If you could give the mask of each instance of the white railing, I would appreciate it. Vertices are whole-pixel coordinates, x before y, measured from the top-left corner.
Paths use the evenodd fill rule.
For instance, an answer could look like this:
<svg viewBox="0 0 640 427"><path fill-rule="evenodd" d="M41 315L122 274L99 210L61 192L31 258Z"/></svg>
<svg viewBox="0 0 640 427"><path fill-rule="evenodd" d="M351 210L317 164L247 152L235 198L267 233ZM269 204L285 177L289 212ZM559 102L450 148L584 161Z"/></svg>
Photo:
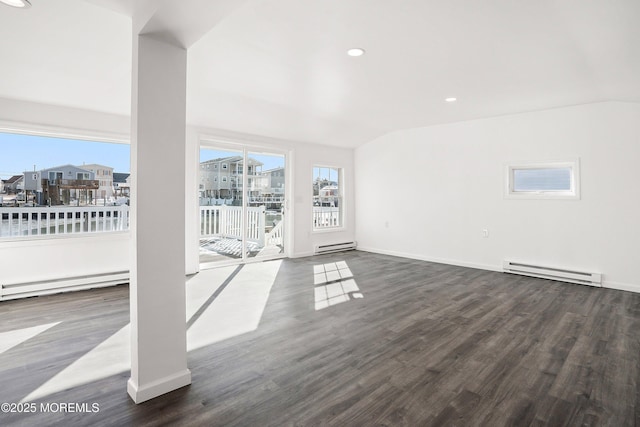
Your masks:
<svg viewBox="0 0 640 427"><path fill-rule="evenodd" d="M340 226L340 208L336 207L330 207L314 206L313 211L313 225L314 229L321 229Z"/></svg>
<svg viewBox="0 0 640 427"><path fill-rule="evenodd" d="M255 203L276 204L283 204L284 202L284 197L282 196L252 196L248 198L248 203Z"/></svg>
<svg viewBox="0 0 640 427"><path fill-rule="evenodd" d="M200 206L200 237L208 237L219 236L225 238L231 238L242 239L242 207L230 206L222 205L224 206ZM256 243L262 248L265 243L265 206L247 208L247 240Z"/></svg>
<svg viewBox="0 0 640 427"><path fill-rule="evenodd" d="M97 233L119 231L125 231L129 229L129 206L117 206L65 207L44 207L0 208L0 238L13 237L91 233Z"/></svg>
<svg viewBox="0 0 640 427"><path fill-rule="evenodd" d="M279 221L271 231L267 234L266 240L267 246L274 246L283 244L283 227L284 221Z"/></svg>

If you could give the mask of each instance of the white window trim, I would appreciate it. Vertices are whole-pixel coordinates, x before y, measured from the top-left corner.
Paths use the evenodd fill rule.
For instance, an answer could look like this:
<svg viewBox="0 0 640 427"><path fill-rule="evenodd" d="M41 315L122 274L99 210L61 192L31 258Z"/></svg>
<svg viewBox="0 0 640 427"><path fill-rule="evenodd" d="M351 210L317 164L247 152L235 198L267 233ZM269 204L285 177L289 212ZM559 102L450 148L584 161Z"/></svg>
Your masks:
<svg viewBox="0 0 640 427"><path fill-rule="evenodd" d="M555 199L574 200L579 200L581 196L580 193L580 163L578 158L572 161L549 162L539 163L514 163L506 164L504 170L504 197L507 199L544 199L551 200ZM567 168L568 167L572 169L571 183L571 190L567 191L513 191L513 171L521 169L542 169Z"/></svg>
<svg viewBox="0 0 640 427"><path fill-rule="evenodd" d="M345 199L344 194L344 166L332 166L321 164L313 164L312 169L319 168L326 168L338 170L338 191L339 205L341 218L340 219L340 225L317 228L313 225L313 215L311 221L312 234L320 233L318 234L345 231L346 229L346 223L345 219L346 215Z"/></svg>
<svg viewBox="0 0 640 427"><path fill-rule="evenodd" d="M90 142L98 142L130 145L130 140L128 134L114 132L81 130L72 127L36 125L31 123L29 124L18 124L11 122L0 120L0 132L53 138L68 139ZM4 247L16 247L22 245L36 249L50 241L60 240L91 239L98 241L107 241L113 238L113 236L126 236L130 235L131 225L131 221L129 230L121 231L113 231L102 233L81 233L37 235L15 236L0 238L0 250Z"/></svg>

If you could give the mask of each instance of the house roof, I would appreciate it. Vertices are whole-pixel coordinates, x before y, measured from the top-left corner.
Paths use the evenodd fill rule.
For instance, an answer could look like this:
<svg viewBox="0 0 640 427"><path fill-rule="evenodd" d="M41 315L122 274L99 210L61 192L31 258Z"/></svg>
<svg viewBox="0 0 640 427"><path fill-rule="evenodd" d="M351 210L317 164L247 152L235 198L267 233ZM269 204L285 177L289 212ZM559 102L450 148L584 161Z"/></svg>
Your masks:
<svg viewBox="0 0 640 427"><path fill-rule="evenodd" d="M277 167L275 168L270 169L266 170L263 170L262 173L269 173L277 171L284 170L284 167Z"/></svg>
<svg viewBox="0 0 640 427"><path fill-rule="evenodd" d="M113 175L113 182L116 183L126 183L126 180L129 178L130 174L131 173L118 173L114 172Z"/></svg>
<svg viewBox="0 0 640 427"><path fill-rule="evenodd" d="M113 167L105 165L93 163L89 163L91 164L84 164L80 166L78 166L76 167L83 168L98 168L109 169L113 170Z"/></svg>
<svg viewBox="0 0 640 427"><path fill-rule="evenodd" d="M81 167L70 164L66 164L62 165L59 165L39 170L41 173L57 171L67 168L72 169L77 171L81 171L85 172L90 173L90 171ZM32 171L25 171L25 173L30 173L34 171Z"/></svg>
<svg viewBox="0 0 640 427"><path fill-rule="evenodd" d="M23 179L23 175L15 175L5 180L3 180L6 185L15 183L16 182L22 179Z"/></svg>
<svg viewBox="0 0 640 427"><path fill-rule="evenodd" d="M200 162L201 165L205 164L209 164L225 162L233 163L234 162L240 162L243 160L243 156L230 156L228 157L224 157L212 159ZM259 166L263 165L263 163L250 157L248 160L250 165L254 165Z"/></svg>

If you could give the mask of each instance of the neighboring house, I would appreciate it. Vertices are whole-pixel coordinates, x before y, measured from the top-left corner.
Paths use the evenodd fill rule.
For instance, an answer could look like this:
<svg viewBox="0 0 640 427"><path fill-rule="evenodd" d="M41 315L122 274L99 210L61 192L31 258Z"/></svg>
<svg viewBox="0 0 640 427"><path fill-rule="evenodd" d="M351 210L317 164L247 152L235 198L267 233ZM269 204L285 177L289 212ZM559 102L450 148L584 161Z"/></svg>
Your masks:
<svg viewBox="0 0 640 427"><path fill-rule="evenodd" d="M243 179L243 173L242 156L233 156L229 157L221 158L200 162L199 187L200 196L207 198L237 199L242 189ZM250 185L252 193L259 194L262 187L256 181L260 176L263 163L249 157L247 169L248 176L251 180Z"/></svg>
<svg viewBox="0 0 640 427"><path fill-rule="evenodd" d="M24 190L24 182L23 175L15 175L3 181L3 185L2 192L9 194L14 194L20 191Z"/></svg>
<svg viewBox="0 0 640 427"><path fill-rule="evenodd" d="M283 196L285 191L285 167L280 167L272 169L262 172L268 178L267 183L269 191L272 196Z"/></svg>
<svg viewBox="0 0 640 427"><path fill-rule="evenodd" d="M99 181L99 187L96 193L96 198L101 199L107 199L113 197L114 191L113 168L104 165L96 164L86 164L81 166L81 168L88 170L94 173L95 177L94 179Z"/></svg>
<svg viewBox="0 0 640 427"><path fill-rule="evenodd" d="M283 197L284 195L284 185L285 181L284 174L284 167L277 167L279 168L270 169L262 172L260 180L256 180L255 188L261 187L260 193L259 195L267 197L272 200Z"/></svg>
<svg viewBox="0 0 640 427"><path fill-rule="evenodd" d="M116 197L130 197L130 185L131 173L117 173L113 172L113 183L114 193Z"/></svg>
<svg viewBox="0 0 640 427"><path fill-rule="evenodd" d="M63 165L37 171L30 171L24 172L24 190L34 192L36 203L43 205L56 205L63 204L68 205L74 200L78 203L89 203L96 198L96 192L99 188L98 183L94 178L94 173L85 169L71 165Z"/></svg>

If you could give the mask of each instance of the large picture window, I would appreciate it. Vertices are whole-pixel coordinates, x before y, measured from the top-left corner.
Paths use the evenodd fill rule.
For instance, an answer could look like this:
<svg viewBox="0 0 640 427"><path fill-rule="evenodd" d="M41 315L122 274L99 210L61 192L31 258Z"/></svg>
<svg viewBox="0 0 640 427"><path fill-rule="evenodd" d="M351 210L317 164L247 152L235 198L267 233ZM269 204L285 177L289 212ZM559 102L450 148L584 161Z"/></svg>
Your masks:
<svg viewBox="0 0 640 427"><path fill-rule="evenodd" d="M313 166L313 230L319 230L343 227L343 198L342 169L333 167Z"/></svg>
<svg viewBox="0 0 640 427"><path fill-rule="evenodd" d="M509 165L506 168L506 189L505 193L508 198L536 198L551 199L555 198L576 199L580 197L579 188L579 161L567 162L541 163L531 164Z"/></svg>
<svg viewBox="0 0 640 427"><path fill-rule="evenodd" d="M129 230L130 164L130 146L122 144L7 133L0 133L0 176L2 183L0 190L0 239L7 238L120 231Z"/></svg>

